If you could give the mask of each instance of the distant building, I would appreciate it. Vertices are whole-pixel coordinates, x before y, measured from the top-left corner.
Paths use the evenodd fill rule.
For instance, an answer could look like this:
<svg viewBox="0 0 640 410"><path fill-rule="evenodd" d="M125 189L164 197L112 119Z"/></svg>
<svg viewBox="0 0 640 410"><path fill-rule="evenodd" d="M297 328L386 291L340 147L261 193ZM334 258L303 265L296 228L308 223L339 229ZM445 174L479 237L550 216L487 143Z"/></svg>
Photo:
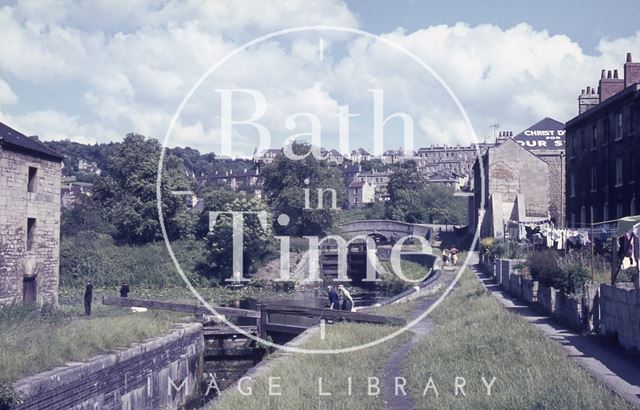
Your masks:
<svg viewBox="0 0 640 410"><path fill-rule="evenodd" d="M369 161L373 158L369 152L362 148L359 148L351 151L351 160L354 164L358 164L364 161Z"/></svg>
<svg viewBox="0 0 640 410"><path fill-rule="evenodd" d="M381 161L383 165L387 165L396 164L401 162L407 159L414 159L418 154L414 151L410 152L406 152L401 147L397 149L387 150L382 154Z"/></svg>
<svg viewBox="0 0 640 410"><path fill-rule="evenodd" d="M336 149L326 150L323 149L321 153L321 154L324 159L325 157L327 162L332 163L338 165L342 165L346 159L344 155L343 155L338 151Z"/></svg>
<svg viewBox="0 0 640 410"><path fill-rule="evenodd" d="M567 147L566 176L567 182L566 209L570 227L583 227L593 222L600 222L638 214L637 202L640 198L640 167L637 163L640 155L640 78L640 63L632 61L632 57L629 52L623 70L623 77L619 79L618 70L608 71L602 70L597 91L590 87L582 91L578 99L578 115L566 123Z"/></svg>
<svg viewBox="0 0 640 410"><path fill-rule="evenodd" d="M80 158L78 162L78 169L81 171L88 173L92 173L98 175L102 174L101 173L101 169L100 169L95 161L90 162Z"/></svg>
<svg viewBox="0 0 640 410"><path fill-rule="evenodd" d="M366 181L355 180L348 186L348 195L349 207L353 208L363 206L369 203L373 203L375 200L375 189L374 185L370 182Z"/></svg>
<svg viewBox="0 0 640 410"><path fill-rule="evenodd" d="M374 201L385 201L389 199L388 186L391 174L386 172L374 171L376 170L368 171L360 171L353 176L353 181L364 182L368 182L373 186L374 190Z"/></svg>
<svg viewBox="0 0 640 410"><path fill-rule="evenodd" d="M93 184L91 183L77 181L75 176L62 178L61 185L61 205L62 209L69 209L75 206L83 203L84 199L90 197L93 191Z"/></svg>
<svg viewBox="0 0 640 410"><path fill-rule="evenodd" d="M464 176L471 176L473 165L477 157L484 154L488 148L495 146L497 144L483 142L483 143L464 146L459 145L451 146L446 145L425 147L418 149L416 161L418 166L418 170L427 176L434 174L442 174L440 175L454 174Z"/></svg>
<svg viewBox="0 0 640 410"><path fill-rule="evenodd" d="M0 228L0 304L33 303L58 305L60 225L60 203L61 171L63 157L43 144L26 136L0 122Z"/></svg>
<svg viewBox="0 0 640 410"><path fill-rule="evenodd" d="M267 149L267 150L254 154L254 161L261 163L268 164L272 163L277 156L283 155L283 149Z"/></svg>
<svg viewBox="0 0 640 410"><path fill-rule="evenodd" d="M231 170L218 173L217 171L212 177L208 178L212 184L223 186L234 191L252 191L261 186L262 184L262 179L259 172L259 168L249 170L246 168L241 172L235 172Z"/></svg>

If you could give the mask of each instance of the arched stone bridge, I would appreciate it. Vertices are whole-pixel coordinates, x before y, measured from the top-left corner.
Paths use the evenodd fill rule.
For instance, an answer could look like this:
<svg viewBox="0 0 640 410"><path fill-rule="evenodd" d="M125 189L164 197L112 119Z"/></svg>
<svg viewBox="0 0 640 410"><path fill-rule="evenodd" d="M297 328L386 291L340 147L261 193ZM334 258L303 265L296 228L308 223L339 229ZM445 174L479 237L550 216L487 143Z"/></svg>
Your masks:
<svg viewBox="0 0 640 410"><path fill-rule="evenodd" d="M371 236L375 238L377 242L394 242L398 239L410 235L419 236L431 241L433 230L431 226L423 224L413 224L399 221L389 220L359 220L341 224L339 227L341 231L346 237L351 238L358 236Z"/></svg>

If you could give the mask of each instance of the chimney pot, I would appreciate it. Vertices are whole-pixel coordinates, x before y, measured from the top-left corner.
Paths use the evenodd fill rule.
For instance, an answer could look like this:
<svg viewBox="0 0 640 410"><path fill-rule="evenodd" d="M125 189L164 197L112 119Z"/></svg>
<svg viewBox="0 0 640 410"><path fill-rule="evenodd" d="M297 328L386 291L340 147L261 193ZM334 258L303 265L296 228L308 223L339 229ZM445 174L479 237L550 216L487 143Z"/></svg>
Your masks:
<svg viewBox="0 0 640 410"><path fill-rule="evenodd" d="M612 74L611 70L608 70L607 73L607 79L611 79L612 78Z"/></svg>
<svg viewBox="0 0 640 410"><path fill-rule="evenodd" d="M603 68L601 71L601 78L604 79L605 77L605 71Z"/></svg>
<svg viewBox="0 0 640 410"><path fill-rule="evenodd" d="M629 51L626 55L626 62L632 62L632 56L630 52Z"/></svg>
<svg viewBox="0 0 640 410"><path fill-rule="evenodd" d="M591 89L591 94L595 94L595 87Z"/></svg>
<svg viewBox="0 0 640 410"><path fill-rule="evenodd" d="M616 68L614 71L614 75L613 77L614 79L618 79L618 71Z"/></svg>
<svg viewBox="0 0 640 410"><path fill-rule="evenodd" d="M587 86L586 90L586 94L590 94L591 92L591 87L589 86Z"/></svg>

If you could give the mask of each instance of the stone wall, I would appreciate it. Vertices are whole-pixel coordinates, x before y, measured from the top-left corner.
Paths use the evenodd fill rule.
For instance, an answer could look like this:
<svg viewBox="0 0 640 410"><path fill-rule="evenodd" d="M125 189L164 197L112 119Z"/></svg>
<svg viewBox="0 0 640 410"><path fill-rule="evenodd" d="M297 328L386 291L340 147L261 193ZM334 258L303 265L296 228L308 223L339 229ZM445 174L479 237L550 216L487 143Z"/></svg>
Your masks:
<svg viewBox="0 0 640 410"><path fill-rule="evenodd" d="M48 303L56 305L58 298L59 268L60 206L60 190L61 162L40 158L15 151L0 148L0 304L23 303L23 283L24 279L35 280L35 298L37 303ZM33 242L31 250L27 250L27 218L35 218ZM28 192L29 167L37 168L34 192Z"/></svg>
<svg viewBox="0 0 640 410"><path fill-rule="evenodd" d="M108 410L133 409L137 410L176 409L186 402L188 397L197 393L202 375L202 357L204 346L201 324L185 324L167 334L116 352L95 357L87 362L79 363L70 363L63 367L29 377L18 381L13 385L24 401L16 410L55 409L97 409Z"/></svg>
<svg viewBox="0 0 640 410"><path fill-rule="evenodd" d="M623 287L615 287L601 283L600 288L600 321L601 332L606 335L617 337L618 342L626 348L631 350L640 351L640 290L633 289L631 285Z"/></svg>
<svg viewBox="0 0 640 410"><path fill-rule="evenodd" d="M554 310L556 319L573 329L579 330L584 328L582 303L580 298L557 291L556 290L555 305Z"/></svg>
<svg viewBox="0 0 640 410"><path fill-rule="evenodd" d="M522 299L531 304L537 302L538 298L537 294L538 292L539 282L534 280L531 278L522 278L521 282L522 290Z"/></svg>
<svg viewBox="0 0 640 410"><path fill-rule="evenodd" d="M555 288L551 287L541 284L539 284L537 296L538 300L538 303L544 311L550 314L554 314L556 306L556 294L557 290Z"/></svg>

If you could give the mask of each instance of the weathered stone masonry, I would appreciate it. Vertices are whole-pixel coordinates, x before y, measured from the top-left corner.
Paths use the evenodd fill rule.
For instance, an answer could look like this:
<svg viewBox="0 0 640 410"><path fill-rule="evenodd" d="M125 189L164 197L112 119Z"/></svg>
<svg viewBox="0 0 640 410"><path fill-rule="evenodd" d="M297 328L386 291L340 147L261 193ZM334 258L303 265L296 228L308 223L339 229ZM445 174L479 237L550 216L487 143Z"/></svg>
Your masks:
<svg viewBox="0 0 640 410"><path fill-rule="evenodd" d="M0 304L22 303L24 300L30 302L57 304L58 296L59 268L60 206L61 158L43 145L0 123ZM28 244L28 221L31 217L32 239L30 248Z"/></svg>
<svg viewBox="0 0 640 410"><path fill-rule="evenodd" d="M95 357L88 362L80 363L70 363L66 366L23 379L14 384L15 389L22 397L24 401L16 410L98 409L107 410L133 409L137 410L176 409L190 397L198 392L203 366L202 362L204 343L201 323L186 324L164 336L113 353Z"/></svg>

